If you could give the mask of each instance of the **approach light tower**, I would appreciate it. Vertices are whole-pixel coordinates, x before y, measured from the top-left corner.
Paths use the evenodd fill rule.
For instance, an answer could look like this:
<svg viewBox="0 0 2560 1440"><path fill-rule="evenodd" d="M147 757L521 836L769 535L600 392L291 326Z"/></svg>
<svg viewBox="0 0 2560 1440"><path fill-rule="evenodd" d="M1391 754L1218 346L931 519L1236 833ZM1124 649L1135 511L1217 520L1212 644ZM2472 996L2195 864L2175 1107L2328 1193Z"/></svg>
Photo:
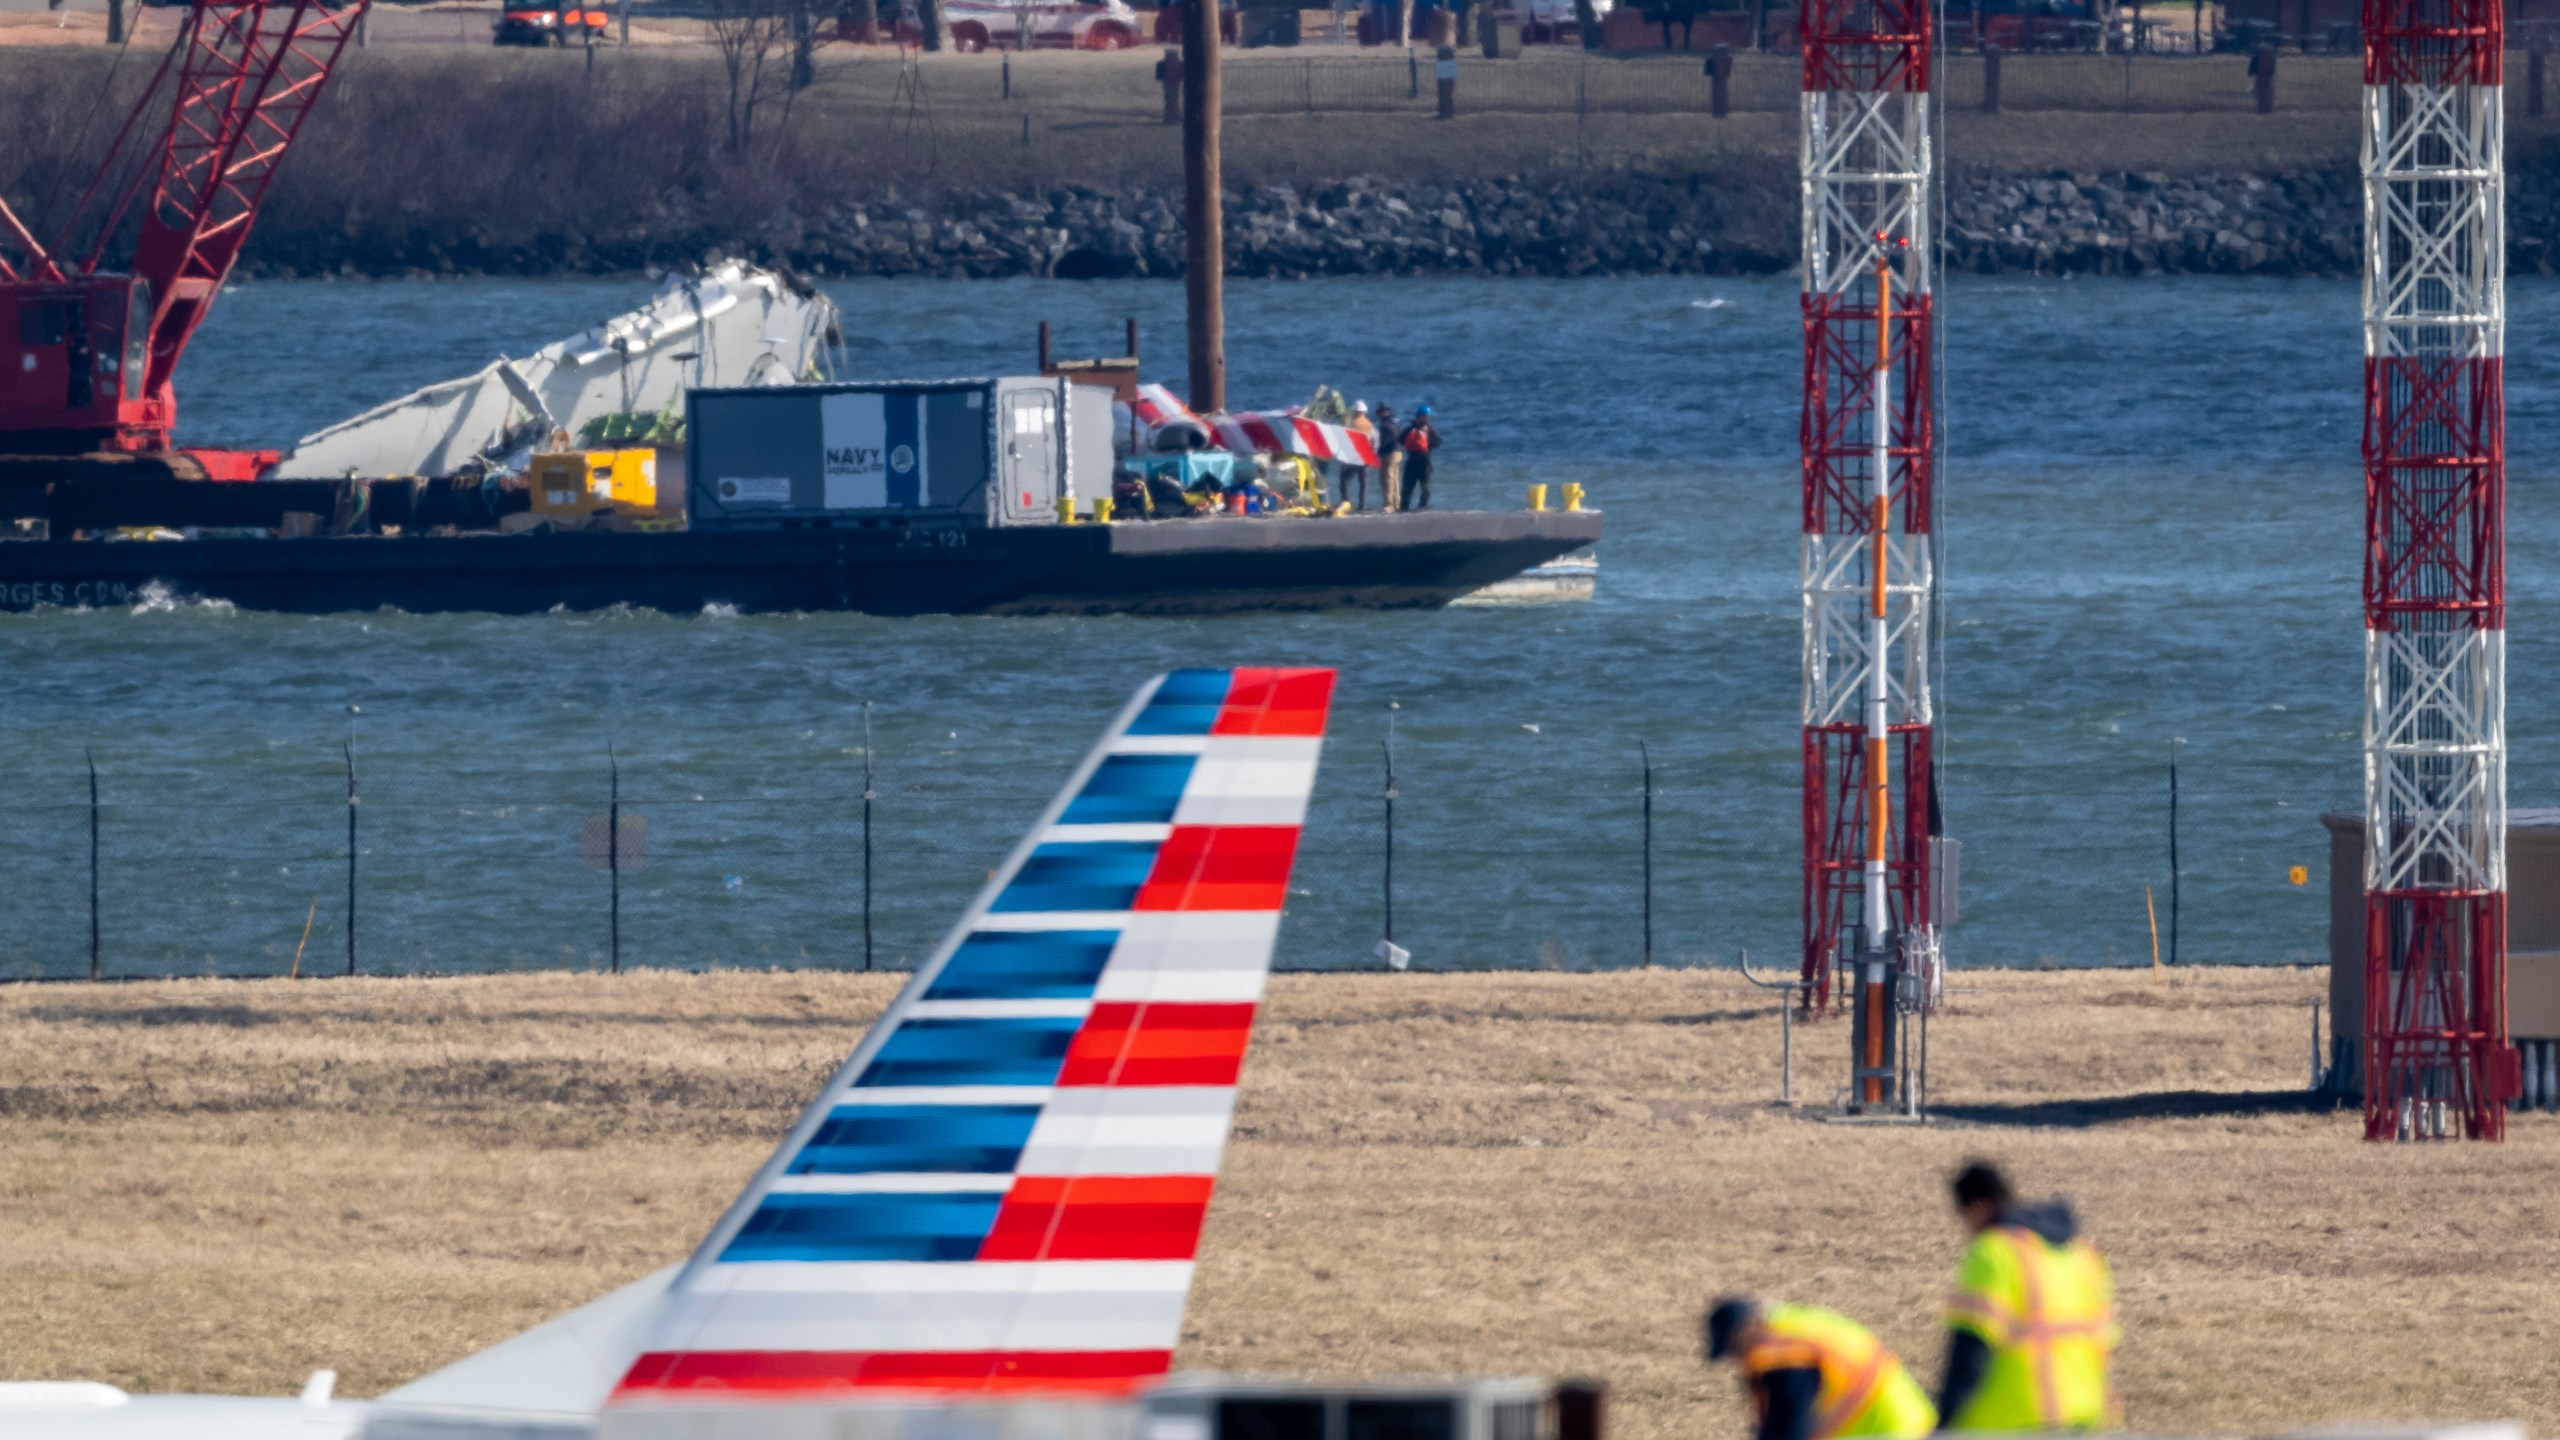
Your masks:
<svg viewBox="0 0 2560 1440"><path fill-rule="evenodd" d="M2364 0L2366 551L2365 565L2366 1133L2368 1139L2502 1138L2505 1102L2517 1092L2516 1060L2505 1025L2506 953L2503 514L2504 510L2502 0Z"/></svg>
<svg viewBox="0 0 2560 1440"><path fill-rule="evenodd" d="M1901 1109L1909 1099L1899 1018L1936 993L1939 953L1929 905L1932 730L1929 645L1934 588L1931 528L1935 400L1931 387L1933 162L1930 105L1933 0L1808 0L1801 9L1805 371L1802 422L1804 980L1808 1005L1827 1006L1836 983L1853 1006L1853 1109Z"/></svg>

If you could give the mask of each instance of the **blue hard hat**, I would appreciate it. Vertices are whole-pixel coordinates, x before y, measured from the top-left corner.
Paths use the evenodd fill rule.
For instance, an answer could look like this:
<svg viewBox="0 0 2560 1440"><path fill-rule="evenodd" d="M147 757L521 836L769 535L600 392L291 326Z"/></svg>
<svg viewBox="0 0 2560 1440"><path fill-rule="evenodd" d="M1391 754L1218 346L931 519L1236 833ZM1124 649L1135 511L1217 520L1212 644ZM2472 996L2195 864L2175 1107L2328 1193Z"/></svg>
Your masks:
<svg viewBox="0 0 2560 1440"><path fill-rule="evenodd" d="M1422 403L1415 412L1419 416L1427 416L1432 413L1433 407L1428 403Z"/></svg>

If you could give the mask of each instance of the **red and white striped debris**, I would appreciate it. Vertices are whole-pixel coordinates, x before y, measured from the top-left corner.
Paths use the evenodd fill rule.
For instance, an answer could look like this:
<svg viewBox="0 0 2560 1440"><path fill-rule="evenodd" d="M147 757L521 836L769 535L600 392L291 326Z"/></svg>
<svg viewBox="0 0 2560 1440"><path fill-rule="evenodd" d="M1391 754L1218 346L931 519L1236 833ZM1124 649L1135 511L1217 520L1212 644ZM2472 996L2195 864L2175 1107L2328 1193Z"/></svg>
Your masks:
<svg viewBox="0 0 2560 1440"><path fill-rule="evenodd" d="M1241 412L1213 417L1214 434L1220 447L1239 454L1285 454L1365 466L1379 464L1371 439L1347 427L1311 420L1289 412Z"/></svg>

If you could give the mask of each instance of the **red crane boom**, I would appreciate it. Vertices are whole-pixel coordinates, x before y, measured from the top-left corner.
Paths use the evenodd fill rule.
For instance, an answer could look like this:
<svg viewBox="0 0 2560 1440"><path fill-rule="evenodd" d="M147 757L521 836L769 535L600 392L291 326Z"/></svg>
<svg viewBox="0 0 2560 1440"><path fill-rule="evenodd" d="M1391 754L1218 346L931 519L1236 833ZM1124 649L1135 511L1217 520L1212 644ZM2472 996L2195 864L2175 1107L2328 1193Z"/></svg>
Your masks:
<svg viewBox="0 0 2560 1440"><path fill-rule="evenodd" d="M330 77L370 0L194 0L172 48L49 245L0 201L0 344L15 334L16 362L0 368L0 462L22 471L29 459L104 456L161 461L158 473L203 479L206 467L173 453L174 374L188 342L235 263L272 178ZM128 229L133 234L130 273L101 268ZM151 150L145 163L133 164L132 148L146 134Z"/></svg>

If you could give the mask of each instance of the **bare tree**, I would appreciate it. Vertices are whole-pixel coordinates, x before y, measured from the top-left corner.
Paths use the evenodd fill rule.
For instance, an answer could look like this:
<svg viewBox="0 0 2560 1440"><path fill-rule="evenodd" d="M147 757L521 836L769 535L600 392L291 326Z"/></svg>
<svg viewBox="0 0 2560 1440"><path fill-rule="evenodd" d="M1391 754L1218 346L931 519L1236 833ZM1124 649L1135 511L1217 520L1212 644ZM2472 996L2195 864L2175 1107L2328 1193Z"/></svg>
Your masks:
<svg viewBox="0 0 2560 1440"><path fill-rule="evenodd" d="M744 155L757 135L760 112L777 96L783 99L787 116L799 0L710 0L709 25L727 83L727 144L732 153Z"/></svg>

